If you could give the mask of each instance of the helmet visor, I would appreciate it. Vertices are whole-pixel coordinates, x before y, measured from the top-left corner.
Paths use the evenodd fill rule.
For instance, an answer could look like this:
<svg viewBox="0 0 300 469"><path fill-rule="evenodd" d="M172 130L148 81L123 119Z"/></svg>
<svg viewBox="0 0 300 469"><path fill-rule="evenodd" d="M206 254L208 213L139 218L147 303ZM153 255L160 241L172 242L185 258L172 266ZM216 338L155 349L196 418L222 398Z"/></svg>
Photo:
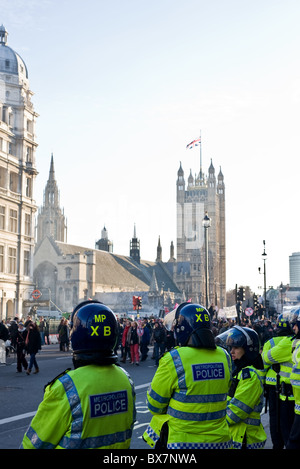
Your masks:
<svg viewBox="0 0 300 469"><path fill-rule="evenodd" d="M237 325L217 336L215 339L216 344L230 351L231 347L236 347L243 346L243 342L249 346L252 345L253 342L250 336L245 329ZM241 337L244 339L241 342Z"/></svg>
<svg viewBox="0 0 300 469"><path fill-rule="evenodd" d="M165 317L163 323L165 327L168 331L171 331L173 328L175 324L176 309L174 309L174 310L168 313Z"/></svg>
<svg viewBox="0 0 300 469"><path fill-rule="evenodd" d="M297 322L299 322L300 318L299 317L300 308L293 308L290 312L290 320L294 326Z"/></svg>

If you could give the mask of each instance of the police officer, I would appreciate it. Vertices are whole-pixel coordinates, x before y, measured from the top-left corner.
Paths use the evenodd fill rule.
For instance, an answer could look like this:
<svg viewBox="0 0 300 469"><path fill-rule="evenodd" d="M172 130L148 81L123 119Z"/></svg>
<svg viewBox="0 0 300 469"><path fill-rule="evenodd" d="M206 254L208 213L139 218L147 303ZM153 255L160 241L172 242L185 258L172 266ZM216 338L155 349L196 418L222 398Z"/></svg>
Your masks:
<svg viewBox="0 0 300 469"><path fill-rule="evenodd" d="M263 385L263 364L260 353L260 343L258 335L253 329L247 327L235 326L216 337L216 343L220 343L229 348L234 363L233 378L233 384L229 393L227 411L227 422L229 426L233 442L233 449L260 449L264 448L267 437L262 424L260 415L263 405L263 396L264 392Z"/></svg>
<svg viewBox="0 0 300 469"><path fill-rule="evenodd" d="M231 447L231 439L226 421L226 401L231 381L231 361L230 356L226 350L216 346L211 328L210 316L207 310L199 304L184 303L166 316L165 325L168 329L173 323L177 346L162 357L147 394L148 407L153 416L149 426L143 436L145 441L151 446L156 448L179 449L226 449Z"/></svg>
<svg viewBox="0 0 300 469"><path fill-rule="evenodd" d="M271 365L268 363L264 363L265 375L265 389L266 403L269 403L269 416L270 434L273 446L273 449L284 449L284 441L281 430L279 409L280 401L281 378L279 373L280 371L280 365L278 364ZM262 358L268 354L269 350L276 346L282 339L284 337L292 335L292 329L289 314L283 313L278 316L275 332L276 335L263 344Z"/></svg>
<svg viewBox="0 0 300 469"><path fill-rule="evenodd" d="M297 343L294 342L295 347L292 358L293 363L293 367L291 372L290 379L293 391L295 401L294 412L294 418L289 437L286 447L288 449L300 449L300 339L300 324L299 309L293 315L292 319L293 323L293 329L295 333L295 340L297 340Z"/></svg>
<svg viewBox="0 0 300 469"><path fill-rule="evenodd" d="M117 336L117 320L114 314L108 307L97 301L86 301L78 305L73 311L70 322L70 336L73 352L73 358L74 370L67 370L46 386L44 397L23 439L21 447L27 449L116 449L129 448L135 419L135 394L133 384L127 373L120 367L116 365L117 357L113 350L116 344Z"/></svg>
<svg viewBox="0 0 300 469"><path fill-rule="evenodd" d="M294 411L295 401L292 386L290 380L290 376L293 365L292 358L293 350L295 347L298 339L291 333L284 337L278 343L268 350L263 352L262 357L265 365L270 365L274 368L277 364L279 366L280 386L280 392L279 396L280 400L279 405L279 417L281 433L284 441L284 445L286 446L288 441L291 429L294 419Z"/></svg>

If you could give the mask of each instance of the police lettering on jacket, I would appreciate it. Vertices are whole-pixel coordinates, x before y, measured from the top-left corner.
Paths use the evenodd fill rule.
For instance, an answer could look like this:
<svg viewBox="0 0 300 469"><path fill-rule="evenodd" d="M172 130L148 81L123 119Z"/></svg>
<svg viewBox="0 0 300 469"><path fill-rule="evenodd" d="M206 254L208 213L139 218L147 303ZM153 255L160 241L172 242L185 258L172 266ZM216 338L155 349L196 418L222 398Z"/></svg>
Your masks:
<svg viewBox="0 0 300 469"><path fill-rule="evenodd" d="M122 391L93 395L89 396L91 413L91 418L102 417L114 414L126 412L128 411L128 401L127 390Z"/></svg>

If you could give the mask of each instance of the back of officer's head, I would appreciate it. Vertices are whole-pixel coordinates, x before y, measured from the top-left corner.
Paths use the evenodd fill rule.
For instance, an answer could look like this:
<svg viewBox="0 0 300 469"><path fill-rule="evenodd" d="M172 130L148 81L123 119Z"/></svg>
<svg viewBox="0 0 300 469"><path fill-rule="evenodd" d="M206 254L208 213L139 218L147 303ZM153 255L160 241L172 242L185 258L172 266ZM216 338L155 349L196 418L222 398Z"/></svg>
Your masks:
<svg viewBox="0 0 300 469"><path fill-rule="evenodd" d="M177 343L177 345L194 347L196 348L215 349L216 347L212 330L212 325L210 315L206 308L198 304L188 303L182 303L177 309L175 315L175 323L174 332Z"/></svg>
<svg viewBox="0 0 300 469"><path fill-rule="evenodd" d="M118 334L118 327L116 317L112 310L105 305L95 300L83 302L76 306L71 316L70 323L70 338L73 351L73 362L75 367L86 365L92 363L101 365L114 364L117 360L117 356L114 351L116 345Z"/></svg>
<svg viewBox="0 0 300 469"><path fill-rule="evenodd" d="M292 332L292 327L291 320L292 318L290 314L281 313L278 317L275 331L278 336L284 336L291 335L293 331Z"/></svg>

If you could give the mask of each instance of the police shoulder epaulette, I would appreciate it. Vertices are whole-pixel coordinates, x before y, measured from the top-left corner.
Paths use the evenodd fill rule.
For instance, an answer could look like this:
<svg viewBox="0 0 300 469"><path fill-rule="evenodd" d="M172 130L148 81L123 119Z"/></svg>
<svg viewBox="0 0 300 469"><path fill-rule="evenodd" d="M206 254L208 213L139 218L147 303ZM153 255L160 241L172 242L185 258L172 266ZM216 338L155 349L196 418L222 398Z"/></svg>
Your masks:
<svg viewBox="0 0 300 469"><path fill-rule="evenodd" d="M251 374L249 368L245 368L243 369L242 370L242 379L247 379L251 378Z"/></svg>
<svg viewBox="0 0 300 469"><path fill-rule="evenodd" d="M44 388L44 393L46 389L49 385L51 387L54 383L55 382L61 377L63 376L70 371L71 371L71 368L69 368L67 369L58 375L52 380L45 385Z"/></svg>

